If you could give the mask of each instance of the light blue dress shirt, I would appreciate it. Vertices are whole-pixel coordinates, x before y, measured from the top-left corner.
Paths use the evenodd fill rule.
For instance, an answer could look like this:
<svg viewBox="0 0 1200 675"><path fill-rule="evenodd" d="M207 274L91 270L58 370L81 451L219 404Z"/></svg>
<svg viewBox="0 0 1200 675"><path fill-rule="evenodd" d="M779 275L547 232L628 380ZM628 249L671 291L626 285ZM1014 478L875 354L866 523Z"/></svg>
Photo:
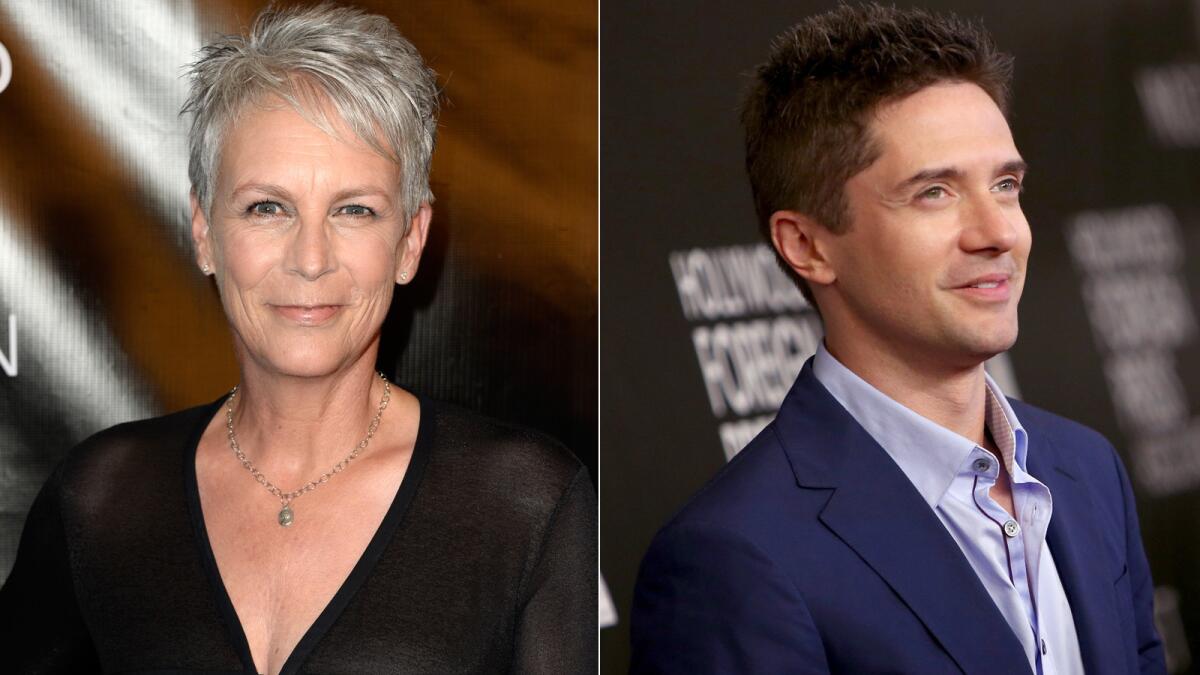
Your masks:
<svg viewBox="0 0 1200 675"><path fill-rule="evenodd" d="M986 425L1010 474L1015 519L988 494L999 474L998 458L969 439L939 425L896 402L853 373L820 344L814 360L814 376L894 460L950 533L1024 648L1033 672L1048 675L1082 675L1084 671L1072 613L1045 537L1052 513L1052 500L1049 489L1026 471L1027 435L997 384L986 374L987 398Z"/></svg>

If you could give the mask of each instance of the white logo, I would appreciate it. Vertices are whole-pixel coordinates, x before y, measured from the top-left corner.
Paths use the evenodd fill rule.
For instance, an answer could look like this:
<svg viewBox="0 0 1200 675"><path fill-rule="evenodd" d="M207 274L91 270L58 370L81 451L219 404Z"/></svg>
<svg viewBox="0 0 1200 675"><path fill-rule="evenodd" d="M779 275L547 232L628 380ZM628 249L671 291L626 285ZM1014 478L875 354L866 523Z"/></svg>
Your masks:
<svg viewBox="0 0 1200 675"><path fill-rule="evenodd" d="M4 46L0 43L0 94L4 91L10 83L12 76L12 63L8 52Z"/></svg>

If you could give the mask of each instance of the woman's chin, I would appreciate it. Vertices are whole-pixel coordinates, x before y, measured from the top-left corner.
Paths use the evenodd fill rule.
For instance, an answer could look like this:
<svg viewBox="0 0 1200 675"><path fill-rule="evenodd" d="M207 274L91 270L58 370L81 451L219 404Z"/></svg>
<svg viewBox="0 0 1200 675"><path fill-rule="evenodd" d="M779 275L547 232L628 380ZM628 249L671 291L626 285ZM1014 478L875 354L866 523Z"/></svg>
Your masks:
<svg viewBox="0 0 1200 675"><path fill-rule="evenodd" d="M307 345L290 348L286 345L277 345L252 356L254 363L268 372L293 377L324 377L350 368L358 359L361 353L350 354L341 344L339 349L322 349Z"/></svg>

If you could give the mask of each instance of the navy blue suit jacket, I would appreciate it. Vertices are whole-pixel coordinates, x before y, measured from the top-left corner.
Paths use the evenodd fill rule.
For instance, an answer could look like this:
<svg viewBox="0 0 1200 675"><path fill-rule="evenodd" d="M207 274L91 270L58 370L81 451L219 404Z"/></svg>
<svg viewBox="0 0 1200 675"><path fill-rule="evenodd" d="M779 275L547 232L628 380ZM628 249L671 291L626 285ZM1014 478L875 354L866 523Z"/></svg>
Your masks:
<svg viewBox="0 0 1200 675"><path fill-rule="evenodd" d="M631 617L633 673L955 673L1008 675L1031 672L1024 650L950 534L891 458L814 377L810 359L783 403L776 419L736 457L656 536L641 566ZM1128 478L1112 446L1093 430L1014 400L1011 405L1029 435L1028 468L1053 494L1053 515L1046 537L1073 612L1084 665L1089 674L1165 672L1163 650L1152 621L1152 586Z"/></svg>

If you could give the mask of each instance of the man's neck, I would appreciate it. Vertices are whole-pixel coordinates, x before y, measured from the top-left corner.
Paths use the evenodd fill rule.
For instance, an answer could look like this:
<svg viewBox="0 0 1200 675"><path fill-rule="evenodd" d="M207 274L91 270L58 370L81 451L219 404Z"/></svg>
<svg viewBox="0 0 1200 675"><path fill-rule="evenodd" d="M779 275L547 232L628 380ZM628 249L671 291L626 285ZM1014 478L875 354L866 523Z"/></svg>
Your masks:
<svg viewBox="0 0 1200 675"><path fill-rule="evenodd" d="M955 367L913 354L902 354L893 349L876 349L860 341L840 341L826 336L825 346L832 356L865 381L889 397L918 414L985 447L984 425L987 396L983 362L969 367Z"/></svg>

